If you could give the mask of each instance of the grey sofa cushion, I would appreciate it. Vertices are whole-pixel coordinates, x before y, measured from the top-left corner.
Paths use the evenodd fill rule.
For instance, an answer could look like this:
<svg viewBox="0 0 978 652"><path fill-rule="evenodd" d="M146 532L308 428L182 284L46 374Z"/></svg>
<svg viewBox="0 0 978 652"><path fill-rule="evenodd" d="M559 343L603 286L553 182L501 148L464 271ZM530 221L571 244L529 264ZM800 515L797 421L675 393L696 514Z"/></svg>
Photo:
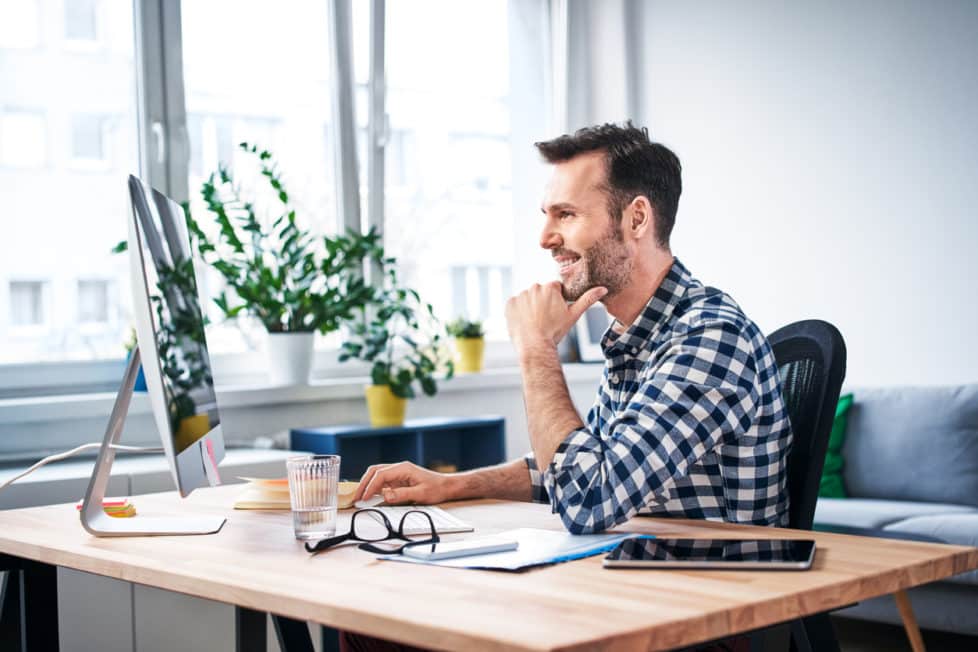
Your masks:
<svg viewBox="0 0 978 652"><path fill-rule="evenodd" d="M854 389L855 401L849 413L846 440L843 449L845 485L851 496L858 497L959 504L978 506L978 384L946 387L904 387L865 389Z"/></svg>
<svg viewBox="0 0 978 652"><path fill-rule="evenodd" d="M970 546L978 546L978 510L970 513L951 513L939 515L930 515L916 516L892 523L884 527L884 531L889 531L933 536L951 544ZM978 585L978 570L960 574L950 578L950 581L967 584Z"/></svg>
<svg viewBox="0 0 978 652"><path fill-rule="evenodd" d="M978 513L971 506L933 503L850 498L846 499L826 498L818 498L814 519L815 524L839 525L862 528L882 528L888 524L915 517L960 513L969 515Z"/></svg>

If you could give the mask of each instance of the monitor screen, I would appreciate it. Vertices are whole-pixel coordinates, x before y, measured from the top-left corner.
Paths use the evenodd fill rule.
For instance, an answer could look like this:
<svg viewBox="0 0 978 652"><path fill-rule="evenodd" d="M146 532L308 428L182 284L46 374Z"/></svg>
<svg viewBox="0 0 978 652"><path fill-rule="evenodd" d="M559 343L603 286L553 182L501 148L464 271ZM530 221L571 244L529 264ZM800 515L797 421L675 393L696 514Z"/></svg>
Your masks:
<svg viewBox="0 0 978 652"><path fill-rule="evenodd" d="M211 476L224 452L220 434L220 420L211 365L205 338L203 314L199 302L192 251L183 210L178 204L130 176L130 192L133 208L133 227L130 232L130 250L132 259L137 337L155 418L178 485L183 493L205 484L217 484Z"/></svg>

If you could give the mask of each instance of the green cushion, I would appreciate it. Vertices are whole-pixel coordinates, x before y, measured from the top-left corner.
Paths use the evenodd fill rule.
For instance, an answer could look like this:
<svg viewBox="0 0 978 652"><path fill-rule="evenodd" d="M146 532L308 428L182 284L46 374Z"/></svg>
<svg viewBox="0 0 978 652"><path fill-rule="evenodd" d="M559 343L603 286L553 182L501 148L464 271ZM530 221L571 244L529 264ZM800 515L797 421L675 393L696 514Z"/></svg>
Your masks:
<svg viewBox="0 0 978 652"><path fill-rule="evenodd" d="M819 490L819 497L842 498L847 497L842 476L843 461L841 453L845 437L847 421L847 414L853 402L853 395L849 393L840 397L837 406L833 425L829 439Z"/></svg>

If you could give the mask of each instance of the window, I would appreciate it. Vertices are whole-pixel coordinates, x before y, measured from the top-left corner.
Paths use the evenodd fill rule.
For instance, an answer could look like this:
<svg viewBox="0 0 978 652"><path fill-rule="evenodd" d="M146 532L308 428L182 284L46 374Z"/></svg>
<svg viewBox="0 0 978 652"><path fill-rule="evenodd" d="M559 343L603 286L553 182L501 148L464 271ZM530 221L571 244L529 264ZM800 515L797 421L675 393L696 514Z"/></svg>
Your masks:
<svg viewBox="0 0 978 652"><path fill-rule="evenodd" d="M0 2L0 35L7 32L6 18L14 14L21 27L39 19L40 33L84 37L92 34L91 15L99 14L99 49L80 50L42 43L42 52L0 51L5 79L17 81L4 84L0 104L0 195L3 199L3 232L0 236L0 298L11 313L0 318L9 328L0 334L0 364L17 363L117 360L125 356L130 290L128 260L111 254L112 246L126 238L129 208L125 187L126 175L139 171L139 144L132 2L124 0L18 2ZM78 328L87 321L103 321L99 329ZM40 324L44 327L12 330L15 326ZM23 19L24 6L35 18ZM98 165L79 165L79 161L96 161ZM43 290L33 279L44 279ZM82 285L79 279L96 283Z"/></svg>
<svg viewBox="0 0 978 652"><path fill-rule="evenodd" d="M64 33L66 39L77 41L96 41L97 34L96 0L64 0Z"/></svg>
<svg viewBox="0 0 978 652"><path fill-rule="evenodd" d="M107 324L110 320L110 282L105 280L79 280L78 285L78 315L77 319L80 324Z"/></svg>
<svg viewBox="0 0 978 652"><path fill-rule="evenodd" d="M45 323L44 297L45 283L41 281L13 281L9 283L10 306L10 322L12 326L39 326Z"/></svg>
<svg viewBox="0 0 978 652"><path fill-rule="evenodd" d="M101 116L93 115L73 115L71 122L71 154L74 159L84 161L103 161L106 157L105 129L104 120Z"/></svg>
<svg viewBox="0 0 978 652"><path fill-rule="evenodd" d="M505 339L506 331L503 312L514 262L514 246L512 210L508 38L508 1L500 0L466 4L445 0L421 0L409 3L387 3L387 106L392 132L386 154L386 246L399 260L405 282L432 303L441 320L462 316L484 319L489 339ZM473 38L472 29L429 30L432 24L478 26L478 38Z"/></svg>
<svg viewBox="0 0 978 652"><path fill-rule="evenodd" d="M273 152L298 218L320 234L337 231L333 171L333 153L325 136L330 115L330 83L327 3L323 0L299 0L279 5L271 12L264 3L241 3L236 0L212 0L182 3L183 67L190 153L189 184L191 211L205 228L212 223L207 219L200 191L203 181L221 165L230 166L245 196L256 199L259 217L277 218L280 205L259 170L254 158L237 148L243 140ZM207 329L210 346L214 353L236 352L255 349L262 339L263 327L245 318L226 324L219 310L208 300L206 308L213 325ZM212 298L221 288L220 278L211 269L202 283L202 295Z"/></svg>
<svg viewBox="0 0 978 652"><path fill-rule="evenodd" d="M451 267L452 315L466 315L470 319L476 319L485 322L485 328L505 332L506 324L499 308L512 294L512 270L510 266L468 265L457 265Z"/></svg>
<svg viewBox="0 0 978 652"><path fill-rule="evenodd" d="M0 162L4 166L16 168L33 168L42 167L46 160L46 134L44 116L40 111L7 111L0 115Z"/></svg>
<svg viewBox="0 0 978 652"><path fill-rule="evenodd" d="M533 200L526 201L528 159L546 107L532 89L545 89L547 2L420 0L376 4L385 12L384 188L373 188L366 174L367 97L373 81L364 53L370 42L369 0L353 1L354 98L338 95L329 63L333 60L328 0L293 0L269 12L266 4L221 0L159 2L135 16L130 0L22 0L0 3L0 51L4 74L18 83L5 85L0 111L0 197L4 198L4 236L0 240L0 298L11 310L0 321L0 364L81 361L84 373L104 367L94 361L122 359L131 321L129 271L127 257L110 255L113 245L126 237L129 208L123 183L132 172L179 201L190 198L192 211L206 227L200 193L202 182L221 165L227 165L262 216L277 217L277 202L254 161L237 147L244 140L274 152L299 220L326 235L352 220L339 213L335 178L334 161L340 147L333 134L333 100L352 100L361 149L361 203L374 199L370 220L383 220L387 251L399 258L403 282L419 291L445 321L462 315L485 320L490 338L504 339L503 303L527 264L516 265L513 201L535 215ZM263 327L253 322L226 323L211 302L205 301L217 337L211 340L214 353L243 369L264 340ZM206 299L222 288L215 271L207 270L199 288ZM144 129L137 126L137 80L140 86ZM0 396L9 387L30 391L0 377ZM99 376L102 387L118 382L116 377ZM135 44L145 65L136 65Z"/></svg>

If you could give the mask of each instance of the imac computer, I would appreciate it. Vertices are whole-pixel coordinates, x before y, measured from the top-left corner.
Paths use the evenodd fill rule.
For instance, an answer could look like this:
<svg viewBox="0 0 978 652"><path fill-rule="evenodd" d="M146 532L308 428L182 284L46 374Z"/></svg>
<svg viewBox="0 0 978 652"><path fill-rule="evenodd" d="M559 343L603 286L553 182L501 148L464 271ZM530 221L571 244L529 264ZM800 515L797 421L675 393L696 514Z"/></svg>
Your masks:
<svg viewBox="0 0 978 652"><path fill-rule="evenodd" d="M226 520L222 517L196 518L137 515L131 518L116 518L106 515L102 505L117 445L122 429L141 362L153 415L175 485L184 497L196 488L220 484L217 466L224 456L224 446L212 372L204 332L204 320L199 300L191 245L182 207L131 175L127 183L132 207L128 240L134 301L133 310L138 344L129 360L81 510L81 521L86 530L97 536L133 536L206 534L218 531Z"/></svg>

